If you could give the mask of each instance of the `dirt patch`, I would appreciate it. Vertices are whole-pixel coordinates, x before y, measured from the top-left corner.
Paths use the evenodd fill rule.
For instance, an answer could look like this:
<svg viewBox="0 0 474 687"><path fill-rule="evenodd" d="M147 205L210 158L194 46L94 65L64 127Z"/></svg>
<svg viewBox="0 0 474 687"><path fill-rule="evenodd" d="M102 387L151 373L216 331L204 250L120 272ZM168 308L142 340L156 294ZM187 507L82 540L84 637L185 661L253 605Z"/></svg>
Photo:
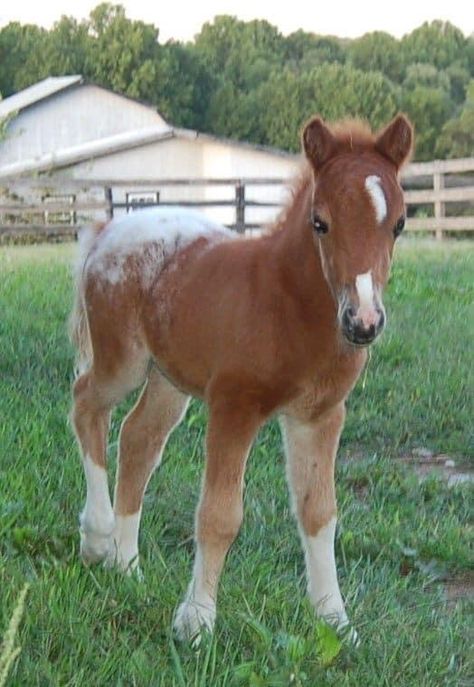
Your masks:
<svg viewBox="0 0 474 687"><path fill-rule="evenodd" d="M455 460L447 454L442 453L436 454L425 448L416 448L409 454L404 455L400 458L403 462L413 467L416 473L422 481L434 476L438 477L446 482L449 487L454 487L463 484L470 483L474 483L474 469L464 461Z"/></svg>
<svg viewBox="0 0 474 687"><path fill-rule="evenodd" d="M473 601L474 599L474 571L470 571L448 579L444 581L445 596L449 606L454 606L458 602L466 600Z"/></svg>

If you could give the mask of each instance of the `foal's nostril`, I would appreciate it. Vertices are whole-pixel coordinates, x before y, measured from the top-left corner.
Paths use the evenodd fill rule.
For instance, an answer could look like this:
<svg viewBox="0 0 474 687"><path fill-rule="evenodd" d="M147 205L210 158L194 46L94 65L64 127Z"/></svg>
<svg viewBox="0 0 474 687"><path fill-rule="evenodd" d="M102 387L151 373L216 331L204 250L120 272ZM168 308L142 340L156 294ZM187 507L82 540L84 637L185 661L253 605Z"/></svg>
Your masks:
<svg viewBox="0 0 474 687"><path fill-rule="evenodd" d="M355 310L351 306L347 306L343 311L341 320L342 326L345 331L351 331L354 327Z"/></svg>

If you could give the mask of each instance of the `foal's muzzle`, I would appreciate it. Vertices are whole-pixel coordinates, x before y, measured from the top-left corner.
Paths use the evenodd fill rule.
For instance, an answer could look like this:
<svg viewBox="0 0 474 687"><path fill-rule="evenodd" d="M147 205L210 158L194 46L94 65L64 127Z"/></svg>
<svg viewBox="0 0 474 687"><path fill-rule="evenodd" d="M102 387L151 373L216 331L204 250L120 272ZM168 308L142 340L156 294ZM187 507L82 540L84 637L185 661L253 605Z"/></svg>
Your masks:
<svg viewBox="0 0 474 687"><path fill-rule="evenodd" d="M341 326L343 334L350 343L360 346L366 346L372 343L383 330L385 323L385 314L383 309L379 307L374 308L370 316L358 317L356 311L351 305L347 305L344 309L341 316Z"/></svg>

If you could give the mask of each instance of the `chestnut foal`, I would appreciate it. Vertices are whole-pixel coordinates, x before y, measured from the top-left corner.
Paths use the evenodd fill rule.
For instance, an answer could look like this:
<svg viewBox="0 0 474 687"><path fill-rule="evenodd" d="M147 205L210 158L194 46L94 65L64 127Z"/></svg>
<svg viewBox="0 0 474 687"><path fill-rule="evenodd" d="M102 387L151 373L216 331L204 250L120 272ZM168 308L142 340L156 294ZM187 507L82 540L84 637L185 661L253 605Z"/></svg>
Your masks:
<svg viewBox="0 0 474 687"><path fill-rule="evenodd" d="M274 413L280 417L288 464L287 475L306 558L309 595L317 613L340 628L348 622L337 578L334 551L336 520L334 462L345 413L344 404L366 361L366 347L380 334L386 319L380 295L388 277L394 240L404 227L404 204L397 174L412 150L413 129L404 115L400 115L376 135L358 121L329 127L317 116L305 126L302 140L307 162L288 206L270 232L255 240L239 237L199 215L182 209L160 209L133 213L87 231L83 238L71 332L78 351L79 375L74 385L73 422L82 454L88 495L81 519L81 555L86 562L111 561L128 571L138 564L138 534L143 495L150 476L160 461L168 436L183 417L190 395L205 399L209 408L206 469L196 517L196 551L192 581L174 620L179 637L191 639L204 629L211 630L215 620L217 587L224 560L241 524L244 470L251 444L259 427ZM110 500L106 470L107 435L111 408L145 381L140 399L124 421L121 431L114 507Z"/></svg>

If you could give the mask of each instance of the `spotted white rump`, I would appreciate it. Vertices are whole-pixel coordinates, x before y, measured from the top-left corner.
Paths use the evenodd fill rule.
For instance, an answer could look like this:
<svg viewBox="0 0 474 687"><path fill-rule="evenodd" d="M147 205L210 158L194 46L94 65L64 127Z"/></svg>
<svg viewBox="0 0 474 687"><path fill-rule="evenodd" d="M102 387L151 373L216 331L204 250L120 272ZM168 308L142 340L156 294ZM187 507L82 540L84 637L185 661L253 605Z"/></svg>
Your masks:
<svg viewBox="0 0 474 687"><path fill-rule="evenodd" d="M382 187L380 177L373 175L366 177L365 186L370 196L371 200L374 207L377 221L380 225L387 216L387 204L385 194Z"/></svg>
<svg viewBox="0 0 474 687"><path fill-rule="evenodd" d="M87 269L93 271L112 284L117 284L123 279L125 263L130 256L135 255L142 258L140 265L140 278L144 284L149 283L164 264L176 253L198 239L204 237L213 242L230 238L235 235L224 227L212 221L201 214L185 209L164 207L138 211L113 219L99 236L87 264Z"/></svg>

